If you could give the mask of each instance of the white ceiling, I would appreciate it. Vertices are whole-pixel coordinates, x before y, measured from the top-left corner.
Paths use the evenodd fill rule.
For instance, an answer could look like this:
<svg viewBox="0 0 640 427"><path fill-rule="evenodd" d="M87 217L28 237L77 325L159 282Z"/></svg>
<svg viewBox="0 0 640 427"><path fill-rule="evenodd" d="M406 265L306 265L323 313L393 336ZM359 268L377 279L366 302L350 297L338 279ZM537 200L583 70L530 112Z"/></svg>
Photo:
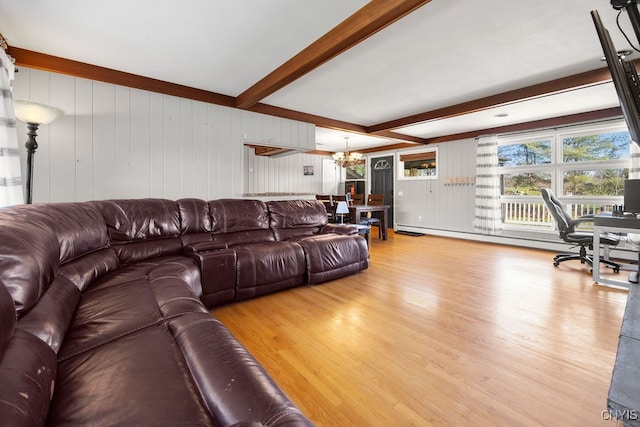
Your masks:
<svg viewBox="0 0 640 427"><path fill-rule="evenodd" d="M608 0L561 0L511 1L503 0L434 0L265 98L262 103L360 125L368 126L513 90L604 67L601 50L589 12L597 8L618 49L629 48L615 23L616 14ZM228 1L184 0L179 2L164 0L67 0L58 3L52 0L0 0L0 31L11 46L26 49L236 97L369 2L361 0L238 0ZM618 106L612 84L600 85L508 104L461 116L431 121L393 130L398 133L427 138ZM317 128L318 150L342 151L347 132ZM350 147L360 149L397 143L388 139L351 134ZM628 34L633 34L625 13L620 19ZM497 113L509 113L507 118L495 118Z"/></svg>

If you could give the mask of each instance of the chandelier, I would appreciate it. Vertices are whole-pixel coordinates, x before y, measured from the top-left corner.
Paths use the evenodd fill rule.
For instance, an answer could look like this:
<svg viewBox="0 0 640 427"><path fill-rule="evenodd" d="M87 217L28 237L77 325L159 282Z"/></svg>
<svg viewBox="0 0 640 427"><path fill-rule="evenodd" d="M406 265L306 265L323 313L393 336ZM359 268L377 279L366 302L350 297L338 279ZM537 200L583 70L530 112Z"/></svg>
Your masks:
<svg viewBox="0 0 640 427"><path fill-rule="evenodd" d="M349 137L345 137L345 145L346 147L344 152L337 152L332 155L336 165L346 168L352 166L362 163L362 154L355 152L350 152L348 143Z"/></svg>

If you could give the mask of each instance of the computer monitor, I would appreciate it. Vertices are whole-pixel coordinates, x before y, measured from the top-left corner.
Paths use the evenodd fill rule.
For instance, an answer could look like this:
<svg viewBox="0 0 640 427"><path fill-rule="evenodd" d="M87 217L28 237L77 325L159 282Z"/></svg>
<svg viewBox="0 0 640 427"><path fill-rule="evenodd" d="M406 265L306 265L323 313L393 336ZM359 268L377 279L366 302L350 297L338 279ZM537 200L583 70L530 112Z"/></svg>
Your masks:
<svg viewBox="0 0 640 427"><path fill-rule="evenodd" d="M624 211L635 214L640 214L640 179L626 179L624 183Z"/></svg>

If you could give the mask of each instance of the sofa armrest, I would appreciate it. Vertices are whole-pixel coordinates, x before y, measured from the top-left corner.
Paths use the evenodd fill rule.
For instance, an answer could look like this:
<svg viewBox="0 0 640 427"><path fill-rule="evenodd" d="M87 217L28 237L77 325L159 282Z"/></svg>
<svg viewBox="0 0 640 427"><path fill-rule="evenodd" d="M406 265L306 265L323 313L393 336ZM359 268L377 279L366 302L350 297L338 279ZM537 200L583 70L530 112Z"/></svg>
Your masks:
<svg viewBox="0 0 640 427"><path fill-rule="evenodd" d="M234 300L235 293L237 256L235 250L222 248L217 250L209 250L201 252L194 252L191 255L200 269L201 277L202 292L201 299L208 309Z"/></svg>
<svg viewBox="0 0 640 427"><path fill-rule="evenodd" d="M319 234L328 234L333 233L337 234L348 235L357 234L358 230L357 226L353 224L335 224L331 223L327 224L320 229Z"/></svg>
<svg viewBox="0 0 640 427"><path fill-rule="evenodd" d="M209 241L204 241L202 242L196 242L188 244L183 247L183 253L186 255L191 255L197 253L219 250L228 248L228 244L224 243Z"/></svg>

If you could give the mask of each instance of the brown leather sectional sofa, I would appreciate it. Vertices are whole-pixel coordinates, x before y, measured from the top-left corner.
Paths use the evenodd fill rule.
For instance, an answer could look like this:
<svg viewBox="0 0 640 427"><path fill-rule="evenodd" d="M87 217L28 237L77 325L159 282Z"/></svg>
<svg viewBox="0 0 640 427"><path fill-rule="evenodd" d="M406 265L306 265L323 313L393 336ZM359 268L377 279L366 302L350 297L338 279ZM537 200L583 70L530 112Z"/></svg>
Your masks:
<svg viewBox="0 0 640 427"><path fill-rule="evenodd" d="M305 426L312 425L225 327L209 313L207 308L307 283L318 283L361 271L369 266L367 244L351 227L327 224L325 207L318 201L263 202L247 200L141 199L19 206L0 210L0 424L16 426L59 425L126 425Z"/></svg>

